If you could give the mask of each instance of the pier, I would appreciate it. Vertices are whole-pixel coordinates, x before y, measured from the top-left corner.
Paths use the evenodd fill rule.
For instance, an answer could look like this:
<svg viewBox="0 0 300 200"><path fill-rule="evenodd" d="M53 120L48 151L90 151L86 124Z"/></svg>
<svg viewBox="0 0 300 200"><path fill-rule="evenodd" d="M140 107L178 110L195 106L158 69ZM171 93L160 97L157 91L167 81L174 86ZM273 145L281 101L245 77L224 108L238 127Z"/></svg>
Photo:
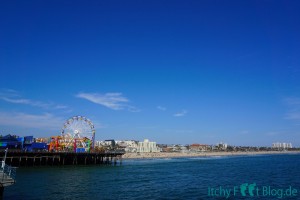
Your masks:
<svg viewBox="0 0 300 200"><path fill-rule="evenodd" d="M94 153L85 153L63 152L16 152L8 151L5 162L9 165L16 167L20 167L27 166L25 167L36 166L53 166L76 165L107 165L112 164L116 165L118 164L122 164L122 155L125 153L116 152ZM0 159L4 159L5 153L4 151L0 153Z"/></svg>
<svg viewBox="0 0 300 200"><path fill-rule="evenodd" d="M4 199L3 198L4 189L6 186L10 186L14 184L15 182L16 171L16 167L14 167L10 166L5 163L6 158L8 149L7 148L4 152L3 151L4 155L2 159L0 170L0 200Z"/></svg>

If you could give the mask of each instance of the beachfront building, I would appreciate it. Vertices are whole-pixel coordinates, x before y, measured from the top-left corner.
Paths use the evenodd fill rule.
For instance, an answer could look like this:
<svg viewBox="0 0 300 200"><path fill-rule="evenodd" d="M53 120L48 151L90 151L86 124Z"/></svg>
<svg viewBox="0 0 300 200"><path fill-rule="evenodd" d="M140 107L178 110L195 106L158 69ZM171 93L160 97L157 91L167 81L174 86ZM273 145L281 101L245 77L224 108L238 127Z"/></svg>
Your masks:
<svg viewBox="0 0 300 200"><path fill-rule="evenodd" d="M137 152L142 153L158 152L160 152L160 149L157 147L156 142L151 142L147 139L146 139L142 142L140 142L138 143Z"/></svg>
<svg viewBox="0 0 300 200"><path fill-rule="evenodd" d="M189 150L193 152L207 151L210 150L210 145L202 144L192 144L189 146Z"/></svg>
<svg viewBox="0 0 300 200"><path fill-rule="evenodd" d="M292 144L290 143L281 143L277 142L272 144L272 148L286 149L291 148L292 148Z"/></svg>
<svg viewBox="0 0 300 200"><path fill-rule="evenodd" d="M114 149L116 145L116 144L115 140L111 139L109 140L99 141L95 141L95 147L103 147L105 149Z"/></svg>
<svg viewBox="0 0 300 200"><path fill-rule="evenodd" d="M220 142L216 144L217 149L220 150L226 150L228 146L228 144L226 143Z"/></svg>
<svg viewBox="0 0 300 200"><path fill-rule="evenodd" d="M164 144L159 144L161 145L157 145L160 149L161 147L161 151L164 152L188 152L188 150L186 146L179 144L173 145L175 144L170 145Z"/></svg>
<svg viewBox="0 0 300 200"><path fill-rule="evenodd" d="M138 144L138 142L134 140L122 140L120 141L116 141L117 144L119 148L124 149L125 152L129 152L134 153L132 152L137 152Z"/></svg>

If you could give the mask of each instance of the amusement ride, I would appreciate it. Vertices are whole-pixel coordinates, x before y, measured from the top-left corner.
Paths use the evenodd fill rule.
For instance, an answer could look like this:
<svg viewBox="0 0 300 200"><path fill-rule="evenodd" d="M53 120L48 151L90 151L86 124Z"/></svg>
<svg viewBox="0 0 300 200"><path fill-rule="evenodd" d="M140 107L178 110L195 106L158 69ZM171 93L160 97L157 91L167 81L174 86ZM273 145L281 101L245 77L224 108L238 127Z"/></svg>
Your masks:
<svg viewBox="0 0 300 200"><path fill-rule="evenodd" d="M95 129L93 123L87 118L83 116L74 116L65 121L65 122L62 128L60 136L55 136L51 137L51 140L49 146L49 150L52 151L62 151L85 152L90 152L90 150L94 148L95 134Z"/></svg>

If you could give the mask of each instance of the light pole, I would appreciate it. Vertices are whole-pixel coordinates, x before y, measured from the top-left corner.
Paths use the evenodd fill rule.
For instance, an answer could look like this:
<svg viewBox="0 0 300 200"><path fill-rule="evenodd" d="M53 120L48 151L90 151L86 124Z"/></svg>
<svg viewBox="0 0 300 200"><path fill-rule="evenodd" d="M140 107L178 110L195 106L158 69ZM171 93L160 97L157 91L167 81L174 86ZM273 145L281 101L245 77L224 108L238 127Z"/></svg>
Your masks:
<svg viewBox="0 0 300 200"><path fill-rule="evenodd" d="M5 151L5 155L3 160L2 161L2 166L1 166L4 171L5 163L7 155L8 148L6 148Z"/></svg>

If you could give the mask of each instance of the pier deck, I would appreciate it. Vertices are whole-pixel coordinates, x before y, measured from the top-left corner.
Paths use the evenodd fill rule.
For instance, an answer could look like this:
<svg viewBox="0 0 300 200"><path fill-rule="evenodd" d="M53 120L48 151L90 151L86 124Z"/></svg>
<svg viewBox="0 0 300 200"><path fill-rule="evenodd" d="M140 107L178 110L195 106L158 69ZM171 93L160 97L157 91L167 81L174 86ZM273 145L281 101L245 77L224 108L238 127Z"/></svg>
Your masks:
<svg viewBox="0 0 300 200"><path fill-rule="evenodd" d="M28 166L44 166L73 165L92 165L113 164L122 163L122 157L123 153L114 152L102 153L84 153L62 152L13 152L9 151L7 154L6 161L7 164L15 167ZM5 153L0 151L0 159L3 159Z"/></svg>
<svg viewBox="0 0 300 200"><path fill-rule="evenodd" d="M0 171L0 187L4 187L9 186L14 184L15 182L14 178L13 178L4 172L2 171Z"/></svg>

